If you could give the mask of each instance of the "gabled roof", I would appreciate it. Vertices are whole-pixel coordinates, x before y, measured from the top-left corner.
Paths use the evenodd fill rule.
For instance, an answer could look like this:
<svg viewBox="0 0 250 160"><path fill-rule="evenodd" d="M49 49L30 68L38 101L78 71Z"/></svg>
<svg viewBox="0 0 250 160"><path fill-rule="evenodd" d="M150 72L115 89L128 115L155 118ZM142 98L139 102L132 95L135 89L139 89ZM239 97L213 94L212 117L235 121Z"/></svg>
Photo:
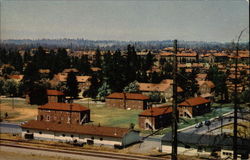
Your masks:
<svg viewBox="0 0 250 160"><path fill-rule="evenodd" d="M58 73L60 74L54 75L55 79L56 79L61 82L66 82L67 80L67 75L63 74L62 74ZM76 76L76 78L78 83L83 83L87 81L92 77L90 76Z"/></svg>
<svg viewBox="0 0 250 160"><path fill-rule="evenodd" d="M159 83L166 84L173 84L173 79L164 79Z"/></svg>
<svg viewBox="0 0 250 160"><path fill-rule="evenodd" d="M91 70L94 72L101 71L102 69L98 67L91 67Z"/></svg>
<svg viewBox="0 0 250 160"><path fill-rule="evenodd" d="M31 129L35 129L49 131L59 132L72 133L88 135L99 136L114 137L121 138L131 131L131 130L126 128L110 127L103 126L83 125L65 124L61 124L48 122L32 120L21 125L22 128Z"/></svg>
<svg viewBox="0 0 250 160"><path fill-rule="evenodd" d="M45 73L43 74L47 73L50 73L50 69L39 69L39 73Z"/></svg>
<svg viewBox="0 0 250 160"><path fill-rule="evenodd" d="M22 80L24 76L25 75L12 75L8 76L10 79Z"/></svg>
<svg viewBox="0 0 250 160"><path fill-rule="evenodd" d="M198 81L198 85L201 86L205 84L210 88L214 88L215 86L213 82L211 81Z"/></svg>
<svg viewBox="0 0 250 160"><path fill-rule="evenodd" d="M207 75L208 74L198 74L197 73L196 78L206 79Z"/></svg>
<svg viewBox="0 0 250 160"><path fill-rule="evenodd" d="M115 92L117 93L113 93L107 96L106 98L117 99L124 99L139 100L148 100L149 98L149 97L142 94L134 93L119 93Z"/></svg>
<svg viewBox="0 0 250 160"><path fill-rule="evenodd" d="M181 103L177 105L182 106L196 106L202 104L204 104L210 102L210 101L204 98L200 97L193 97L195 98L191 98L187 99Z"/></svg>
<svg viewBox="0 0 250 160"><path fill-rule="evenodd" d="M87 82L90 78L91 80L91 76L76 76L77 81L78 83L82 83Z"/></svg>
<svg viewBox="0 0 250 160"><path fill-rule="evenodd" d="M169 89L172 85L171 84L173 83L161 83L157 84L151 83L138 83L139 85L139 89L140 91L151 92L157 91L159 92L163 92ZM177 87L177 92L183 92L183 89L179 87ZM167 79L165 82L168 81Z"/></svg>
<svg viewBox="0 0 250 160"><path fill-rule="evenodd" d="M214 53L213 55L216 57L228 57L228 54L224 53Z"/></svg>
<svg viewBox="0 0 250 160"><path fill-rule="evenodd" d="M64 68L63 73L75 72L75 73L79 72L78 69L74 68L67 68L69 69L65 69Z"/></svg>
<svg viewBox="0 0 250 160"><path fill-rule="evenodd" d="M177 57L193 57L197 56L197 53L196 52L188 53L182 52L184 53L177 53Z"/></svg>
<svg viewBox="0 0 250 160"><path fill-rule="evenodd" d="M138 115L141 116L157 116L166 114L171 113L172 113L172 107L168 106L164 107L155 107L145 110Z"/></svg>
<svg viewBox="0 0 250 160"><path fill-rule="evenodd" d="M49 103L48 103L44 105L38 107L38 109L56 110L69 111L85 111L89 110L88 108L79 104L71 103L63 103L51 102Z"/></svg>
<svg viewBox="0 0 250 160"><path fill-rule="evenodd" d="M64 93L60 91L56 90L47 90L47 95L51 96L52 95L58 96L59 95L64 95Z"/></svg>
<svg viewBox="0 0 250 160"><path fill-rule="evenodd" d="M164 52L159 54L161 55L159 56L171 56L175 55L171 52Z"/></svg>

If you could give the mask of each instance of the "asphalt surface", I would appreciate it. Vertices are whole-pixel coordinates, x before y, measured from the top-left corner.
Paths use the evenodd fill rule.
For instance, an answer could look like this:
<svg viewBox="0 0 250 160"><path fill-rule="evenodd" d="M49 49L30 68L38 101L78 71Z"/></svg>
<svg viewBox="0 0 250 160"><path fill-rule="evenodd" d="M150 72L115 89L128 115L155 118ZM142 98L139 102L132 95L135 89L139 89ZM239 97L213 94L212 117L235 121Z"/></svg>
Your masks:
<svg viewBox="0 0 250 160"><path fill-rule="evenodd" d="M0 133L6 133L17 134L21 133L21 129L20 124L16 123L12 123L2 122L0 124Z"/></svg>
<svg viewBox="0 0 250 160"><path fill-rule="evenodd" d="M185 133L189 133L202 134L208 133L215 130L219 130L219 131L221 130L221 126L226 125L232 123L233 123L234 119L231 117L233 117L233 113L231 113L226 115L221 118L215 118L212 120L210 120L211 124L208 126L205 125L203 120L203 126L199 128L195 128L195 125L188 127L185 129L179 132ZM238 117L242 117L243 115L240 113L238 113ZM217 132L218 134L221 132Z"/></svg>

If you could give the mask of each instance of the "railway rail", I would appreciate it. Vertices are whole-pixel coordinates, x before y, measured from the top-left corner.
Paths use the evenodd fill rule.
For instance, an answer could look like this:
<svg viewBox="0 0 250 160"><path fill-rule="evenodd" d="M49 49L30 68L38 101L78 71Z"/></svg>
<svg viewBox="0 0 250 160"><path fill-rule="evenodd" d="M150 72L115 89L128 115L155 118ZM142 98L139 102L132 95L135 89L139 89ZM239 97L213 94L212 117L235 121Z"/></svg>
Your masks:
<svg viewBox="0 0 250 160"><path fill-rule="evenodd" d="M35 150L52 152L61 153L71 154L75 155L86 156L95 157L112 159L121 160L162 160L167 158L165 158L149 156L135 155L119 153L116 153L104 151L96 151L85 149L77 149L74 147L61 146L52 144L46 144L29 141L20 140L6 139L1 139L0 137L0 146L4 146L11 147L26 149Z"/></svg>

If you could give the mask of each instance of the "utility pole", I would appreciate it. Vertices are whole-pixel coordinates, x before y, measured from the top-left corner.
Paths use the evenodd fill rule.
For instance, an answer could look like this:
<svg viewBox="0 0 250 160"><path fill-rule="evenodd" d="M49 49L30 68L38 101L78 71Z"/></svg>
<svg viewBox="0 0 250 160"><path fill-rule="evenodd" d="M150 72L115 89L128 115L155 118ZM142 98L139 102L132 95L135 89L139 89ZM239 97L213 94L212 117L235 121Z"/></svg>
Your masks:
<svg viewBox="0 0 250 160"><path fill-rule="evenodd" d="M233 132L233 159L236 160L237 160L238 149L237 144L237 127L238 123L237 125L238 115L237 116L238 108L238 95L237 90L239 81L237 76L238 70L238 63L239 53L238 55L239 47L239 42L242 35L245 30L249 28L248 27L244 29L240 32L240 33L238 37L237 44L236 43L236 48L235 65L235 80L234 97L234 123L233 127L234 125Z"/></svg>
<svg viewBox="0 0 250 160"><path fill-rule="evenodd" d="M177 40L174 40L174 55L173 72L173 104L172 121L172 150L171 159L173 160L177 160L177 128Z"/></svg>
<svg viewBox="0 0 250 160"><path fill-rule="evenodd" d="M238 116L237 118L238 114L237 116L238 108L238 95L237 90L238 80L237 76L238 70L238 43L236 44L236 48L235 65L235 79L234 96L234 123L233 127L234 125L233 136L233 159L236 160L237 158L237 122Z"/></svg>

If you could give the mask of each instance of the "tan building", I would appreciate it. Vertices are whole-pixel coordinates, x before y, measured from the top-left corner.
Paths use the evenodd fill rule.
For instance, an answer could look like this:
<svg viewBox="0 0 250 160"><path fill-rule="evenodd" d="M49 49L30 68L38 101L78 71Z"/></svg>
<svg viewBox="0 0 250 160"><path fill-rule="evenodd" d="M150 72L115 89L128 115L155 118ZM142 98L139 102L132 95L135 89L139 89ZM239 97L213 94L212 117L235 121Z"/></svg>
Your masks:
<svg viewBox="0 0 250 160"><path fill-rule="evenodd" d="M196 81L205 81L207 78L207 74L203 73L199 74L197 74L196 77Z"/></svg>
<svg viewBox="0 0 250 160"><path fill-rule="evenodd" d="M173 80L163 80L162 82L158 84L150 83L138 83L140 92L145 95L150 95L154 92L159 92L161 96L161 99L163 99L167 102L165 103L172 103L173 88L172 81ZM183 92L182 88L178 87L177 88L177 92L179 93Z"/></svg>
<svg viewBox="0 0 250 160"><path fill-rule="evenodd" d="M133 93L113 93L106 97L105 102L107 106L111 107L127 109L142 109L144 110L148 108L147 103L149 99L149 97L141 94Z"/></svg>
<svg viewBox="0 0 250 160"><path fill-rule="evenodd" d="M212 81L208 81L200 80L202 81L198 81L199 88L198 93L199 93L201 97L211 100L213 100L214 96L214 92L215 86L213 82Z"/></svg>
<svg viewBox="0 0 250 160"><path fill-rule="evenodd" d="M91 78L93 77L89 76L76 76L76 77L78 84L78 89L80 90L79 95L79 97L82 97L83 92L87 90L87 88L88 90L91 84ZM59 73L56 75L54 75L54 77L50 82L52 86L56 86L60 83L58 82L67 82L67 75L69 74L65 73Z"/></svg>

